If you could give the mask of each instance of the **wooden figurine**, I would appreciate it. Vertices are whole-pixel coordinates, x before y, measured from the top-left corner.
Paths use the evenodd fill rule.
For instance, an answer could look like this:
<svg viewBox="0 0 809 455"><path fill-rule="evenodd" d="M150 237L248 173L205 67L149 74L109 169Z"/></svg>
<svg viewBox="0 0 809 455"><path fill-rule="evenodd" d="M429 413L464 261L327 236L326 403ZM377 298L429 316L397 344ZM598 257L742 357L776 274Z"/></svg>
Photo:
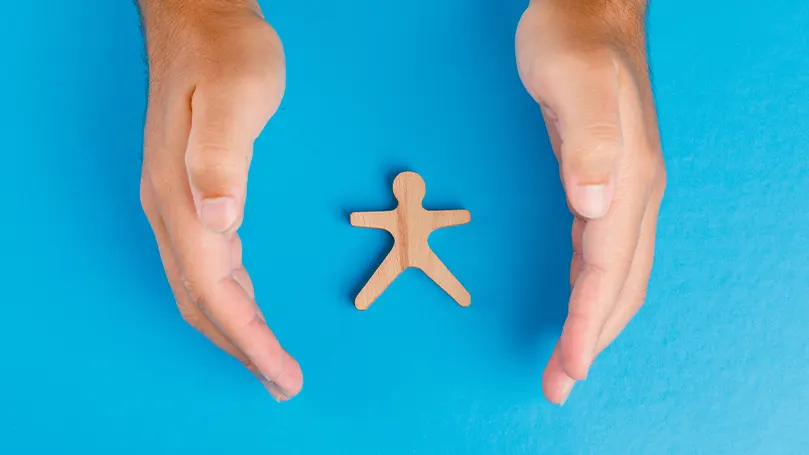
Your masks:
<svg viewBox="0 0 809 455"><path fill-rule="evenodd" d="M431 249L428 243L428 238L432 231L441 228L465 224L472 218L468 210L453 210L431 211L423 208L422 203L426 190L424 180L415 172L402 172L394 180L392 189L399 205L393 210L378 212L355 212L350 215L351 226L385 230L391 233L394 238L394 244L390 252L357 296L355 302L356 309L366 310L392 282L400 273L411 267L420 269L463 307L470 306L471 296Z"/></svg>

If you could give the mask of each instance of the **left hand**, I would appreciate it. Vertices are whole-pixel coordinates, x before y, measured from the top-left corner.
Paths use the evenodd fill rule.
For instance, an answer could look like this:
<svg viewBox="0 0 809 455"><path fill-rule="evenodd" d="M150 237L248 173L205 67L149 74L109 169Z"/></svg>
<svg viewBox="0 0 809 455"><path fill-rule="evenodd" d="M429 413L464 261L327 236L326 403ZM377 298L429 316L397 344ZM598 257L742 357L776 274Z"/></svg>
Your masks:
<svg viewBox="0 0 809 455"><path fill-rule="evenodd" d="M666 182L665 169L647 63L644 27L646 0L532 0L518 26L516 41L518 68L525 87L540 106L557 160L569 205L575 217L572 228L573 254L570 273L571 293L568 315L561 336L544 372L543 389L546 396L552 403L563 404L576 382L585 378L596 356L615 339L644 302L653 260L657 217Z"/></svg>

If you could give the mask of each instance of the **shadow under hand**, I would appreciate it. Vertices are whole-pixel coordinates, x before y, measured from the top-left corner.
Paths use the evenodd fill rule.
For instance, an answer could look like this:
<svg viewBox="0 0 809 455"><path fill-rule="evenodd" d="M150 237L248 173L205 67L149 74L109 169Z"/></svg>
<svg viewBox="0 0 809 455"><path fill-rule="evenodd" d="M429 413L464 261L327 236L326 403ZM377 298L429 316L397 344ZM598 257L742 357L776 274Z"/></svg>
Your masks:
<svg viewBox="0 0 809 455"><path fill-rule="evenodd" d="M572 248L570 236L572 217L567 208L564 192L559 177L559 169L551 148L539 107L525 90L517 72L514 50L514 37L520 17L528 5L526 1L508 0L504 1L476 0L472 6L482 9L472 16L486 19L476 26L488 32L477 37L474 44L481 51L479 63L495 70L481 68L481 73L495 71L491 77L503 85L496 88L502 94L506 112L511 121L508 126L508 144L501 144L509 157L507 171L521 182L509 184L519 203L507 202L508 207L501 216L511 216L511 223L504 228L515 239L517 254L507 256L519 262L508 266L516 272L510 278L511 295L521 296L517 302L502 302L510 313L505 318L511 326L506 332L512 334L513 349L531 363L549 356L565 320L570 290L569 271Z"/></svg>

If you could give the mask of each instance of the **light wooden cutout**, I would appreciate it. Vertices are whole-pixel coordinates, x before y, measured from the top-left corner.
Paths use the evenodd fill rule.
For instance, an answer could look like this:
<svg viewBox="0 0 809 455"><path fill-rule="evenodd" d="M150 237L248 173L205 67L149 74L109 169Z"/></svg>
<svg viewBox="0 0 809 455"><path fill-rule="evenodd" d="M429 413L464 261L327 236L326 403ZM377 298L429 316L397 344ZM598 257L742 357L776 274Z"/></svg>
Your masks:
<svg viewBox="0 0 809 455"><path fill-rule="evenodd" d="M393 181L393 191L399 205L393 210L380 212L355 212L350 215L351 226L385 230L391 233L394 238L393 248L376 271L356 297L355 306L361 310L367 309L395 279L400 273L409 268L416 268L421 270L462 306L467 307L471 302L471 296L431 249L428 244L428 237L435 229L465 224L471 220L470 211L464 210L430 211L423 208L422 203L426 190L425 184L421 176L413 172L402 172Z"/></svg>

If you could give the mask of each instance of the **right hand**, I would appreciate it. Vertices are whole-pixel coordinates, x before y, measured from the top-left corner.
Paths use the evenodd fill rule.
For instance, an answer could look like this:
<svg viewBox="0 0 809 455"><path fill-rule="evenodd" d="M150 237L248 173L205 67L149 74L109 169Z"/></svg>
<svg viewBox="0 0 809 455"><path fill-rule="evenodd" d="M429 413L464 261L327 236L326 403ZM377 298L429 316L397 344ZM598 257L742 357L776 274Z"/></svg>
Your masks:
<svg viewBox="0 0 809 455"><path fill-rule="evenodd" d="M538 103L544 117L553 150L560 164L562 181L574 219L572 230L573 255L570 270L571 291L568 314L559 341L548 362L543 378L543 391L552 403L563 404L577 381L584 380L596 357L617 337L643 304L654 259L657 219L666 184L666 174L646 54L645 25L646 0L622 0L607 2L594 2L559 0L532 0L521 19L515 39L519 72L527 90Z"/></svg>
<svg viewBox="0 0 809 455"><path fill-rule="evenodd" d="M285 84L284 54L280 40L255 3L239 1L224 7L222 2L198 2L195 7L183 6L182 2L141 0L146 35L150 82L144 141L144 156L141 186L141 202L155 235L166 274L183 318L223 350L240 360L264 385L277 401L286 401L302 389L303 377L299 365L281 346L269 328L255 299L252 283L242 263L242 244L236 232L242 221L248 171L255 140L280 104Z"/></svg>

